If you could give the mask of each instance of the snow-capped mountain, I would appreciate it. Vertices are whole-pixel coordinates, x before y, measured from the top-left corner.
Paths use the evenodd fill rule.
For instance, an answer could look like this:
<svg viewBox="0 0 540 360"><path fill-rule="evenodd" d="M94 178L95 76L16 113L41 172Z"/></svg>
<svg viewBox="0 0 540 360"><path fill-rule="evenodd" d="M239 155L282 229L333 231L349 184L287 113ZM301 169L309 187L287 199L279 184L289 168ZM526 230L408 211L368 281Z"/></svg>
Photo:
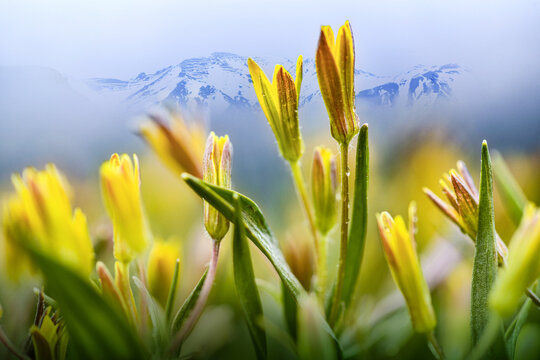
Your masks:
<svg viewBox="0 0 540 360"><path fill-rule="evenodd" d="M253 88L247 65L247 57L221 52L212 54L208 57L187 59L178 64L160 70L152 74L141 73L130 80L96 78L85 80L72 80L71 84L78 91L90 98L100 101L120 102L136 109L143 109L164 103L178 104L183 107L204 106L218 111L231 107L255 108L259 106ZM380 76L360 70L355 70L356 98L358 102L363 101L370 105L390 107L400 106L429 105L450 97L454 83L467 71L455 64L447 64L442 66L417 66L405 73L394 76ZM304 70L300 101L301 106L322 101L316 75L314 59L304 59ZM283 58L254 58L270 78L275 64L282 64L294 75L297 61Z"/></svg>

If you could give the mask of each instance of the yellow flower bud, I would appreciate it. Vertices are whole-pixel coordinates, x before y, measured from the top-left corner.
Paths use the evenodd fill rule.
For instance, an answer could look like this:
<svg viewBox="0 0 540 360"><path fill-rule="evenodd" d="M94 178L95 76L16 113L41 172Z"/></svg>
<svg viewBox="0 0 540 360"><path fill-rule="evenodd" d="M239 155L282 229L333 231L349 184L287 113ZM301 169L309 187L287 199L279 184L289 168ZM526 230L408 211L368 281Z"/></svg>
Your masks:
<svg viewBox="0 0 540 360"><path fill-rule="evenodd" d="M204 150L204 129L196 123L192 123L189 127L178 113L171 113L169 124L164 120L159 117L154 115L150 116L148 120L142 123L139 128L139 133L155 152L158 156L175 174L179 175L183 172L187 172L202 179L202 170L199 158L200 159Z"/></svg>
<svg viewBox="0 0 540 360"><path fill-rule="evenodd" d="M317 227L322 234L326 235L336 223L337 215L337 205L336 201L337 183L337 174L336 159L331 150L323 147L318 147L315 149L312 172L312 193Z"/></svg>
<svg viewBox="0 0 540 360"><path fill-rule="evenodd" d="M474 242L476 241L478 226L478 191L466 166L463 161L457 161L457 170L451 169L439 182L443 192L449 203L445 202L427 188L423 189L432 202ZM496 247L500 264L504 263L508 253L508 249L502 240L497 234L496 239Z"/></svg>
<svg viewBox="0 0 540 360"><path fill-rule="evenodd" d="M216 136L212 131L207 140L203 164L203 179L208 183L230 189L231 185L232 152L233 148L228 136L220 137ZM229 221L220 213L206 202L204 202L204 221L207 232L213 239L219 241L225 236L229 228Z"/></svg>
<svg viewBox="0 0 540 360"><path fill-rule="evenodd" d="M355 58L353 37L349 22L348 21L340 28L336 40L330 26L322 26L316 56L316 68L320 90L327 109L330 120L331 135L340 143L348 144L354 135L359 131L358 118L355 112L354 71Z"/></svg>
<svg viewBox="0 0 540 360"><path fill-rule="evenodd" d="M30 263L29 259L24 255L24 247L30 245L38 248L45 253L70 266L86 276L92 271L94 256L93 246L88 233L86 219L80 208L73 211L68 194L69 187L54 165L48 164L44 171L38 171L32 168L25 169L22 176L12 175L12 181L16 191L16 195L11 197L4 205L3 218L7 272L14 278L27 269Z"/></svg>
<svg viewBox="0 0 540 360"><path fill-rule="evenodd" d="M302 56L299 55L296 66L296 82L286 69L281 65L276 65L274 72L272 84L268 79L264 73L251 57L248 60L248 66L256 94L262 109L275 135L281 155L289 162L295 162L299 160L303 154L304 146L299 127L298 111L299 101L299 95L302 78Z"/></svg>
<svg viewBox="0 0 540 360"><path fill-rule="evenodd" d="M502 316L509 316L517 309L520 300L524 292L540 275L540 210L530 203L525 210L520 225L514 234L510 243L507 266L501 270L489 298L490 307Z"/></svg>
<svg viewBox="0 0 540 360"><path fill-rule="evenodd" d="M127 154L113 154L109 161L103 163L100 169L102 194L106 209L112 221L114 230L114 255L116 259L123 263L127 263L145 250L148 242L149 235L140 197L140 182L139 165L137 156L133 154L133 162Z"/></svg>
<svg viewBox="0 0 540 360"><path fill-rule="evenodd" d="M173 278L176 261L180 256L180 244L176 241L170 241L166 242L159 240L155 240L149 256L148 265L148 288L152 296L165 308L167 301L171 284Z"/></svg>
<svg viewBox="0 0 540 360"><path fill-rule="evenodd" d="M377 215L377 221L380 235L384 251L393 279L405 298L413 326L416 332L423 333L427 333L434 329L436 322L428 286L424 277L422 271L416 250L416 244L414 238L416 211L415 204L411 203L409 207L409 230L402 217L398 215L394 220L387 211Z"/></svg>

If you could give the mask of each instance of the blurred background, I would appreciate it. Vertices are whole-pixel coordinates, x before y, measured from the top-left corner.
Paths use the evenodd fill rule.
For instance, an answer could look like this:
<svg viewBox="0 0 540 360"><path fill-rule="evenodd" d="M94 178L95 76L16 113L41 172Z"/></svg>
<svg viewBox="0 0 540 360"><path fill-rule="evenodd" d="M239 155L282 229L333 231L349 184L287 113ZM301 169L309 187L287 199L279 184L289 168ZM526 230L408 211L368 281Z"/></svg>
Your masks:
<svg viewBox="0 0 540 360"><path fill-rule="evenodd" d="M462 158L478 182L481 140L487 139L491 149L501 153L529 199L540 204L540 63L540 2L531 0L466 2L392 1L196 1L99 1L86 2L22 0L0 2L0 195L3 200L12 190L10 175L28 166L41 167L54 161L67 177L73 189L73 202L87 214L98 257L111 262L110 226L101 201L98 177L99 165L114 152L137 153L141 159L143 201L154 235L182 242L183 252L179 305L196 282L209 258L210 241L203 231L201 201L180 180L169 172L136 134L137 127L147 114L162 113L165 106L180 110L188 122L199 122L219 135L228 133L234 146L233 187L258 203L286 252L302 252L309 237L285 162L280 158L273 134L258 104L247 69L247 57L253 57L270 77L275 64L282 64L294 74L297 55L304 55L304 75L300 97L300 122L306 146L303 162L304 175L309 179L314 146L322 144L338 150L329 133L328 119L317 83L314 60L320 25L331 25L335 30L348 19L353 29L356 49L355 89L358 118L370 124L371 166L369 197L370 219L364 264L356 298L358 310L350 320L356 330L344 335L349 355L367 354L374 358L413 357L427 348L412 330L389 275L374 225L374 213L384 210L405 215L409 201L417 200L419 221L418 244L426 274L432 286L443 346L449 358L462 357L468 336L469 294L473 249L471 243L433 207L421 190L425 185L439 194L438 179ZM210 304L189 344L189 351L205 356L232 357L249 337L234 292L228 239ZM31 286L39 286L41 280L32 278L18 284L9 281L0 272L0 300L5 310L3 325L18 343L24 342L26 328L20 324L30 324L35 300ZM518 350L527 358L540 358L540 318L521 334ZM507 243L515 227L503 210L496 192L497 231ZM271 288L262 294L266 312L279 330L281 318ZM254 250L257 277L276 283L274 274L265 260ZM272 337L277 357L291 357L278 330ZM331 231L330 243L336 245L338 229ZM331 262L336 262L337 251L331 251Z"/></svg>

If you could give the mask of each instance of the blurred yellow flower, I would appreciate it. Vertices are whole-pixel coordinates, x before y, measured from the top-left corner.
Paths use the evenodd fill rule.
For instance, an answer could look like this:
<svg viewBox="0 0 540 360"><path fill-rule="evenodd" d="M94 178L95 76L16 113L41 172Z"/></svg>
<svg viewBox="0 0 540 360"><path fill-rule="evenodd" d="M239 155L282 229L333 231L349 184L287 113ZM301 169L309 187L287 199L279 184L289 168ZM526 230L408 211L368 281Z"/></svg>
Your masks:
<svg viewBox="0 0 540 360"><path fill-rule="evenodd" d="M281 65L276 65L274 71L273 80L271 84L262 70L253 59L248 58L248 66L256 94L262 109L275 135L281 155L289 162L296 162L301 158L304 148L299 126L298 111L300 90L302 79L302 56L299 55L296 66L296 81L294 81L288 71Z"/></svg>
<svg viewBox="0 0 540 360"><path fill-rule="evenodd" d="M203 161L203 179L208 183L230 189L231 187L231 178L232 156L233 147L229 139L228 135L221 137L216 136L214 132L211 132L206 143L206 148ZM229 228L229 221L220 213L205 201L204 204L204 224L209 235L215 240L219 241L225 236Z"/></svg>
<svg viewBox="0 0 540 360"><path fill-rule="evenodd" d="M336 196L337 190L337 173L336 158L330 149L323 147L316 147L314 155L312 171L312 193L316 222L317 227L322 234L326 235L335 225L337 218L337 200Z"/></svg>
<svg viewBox="0 0 540 360"><path fill-rule="evenodd" d="M152 296L165 308L174 274L175 265L180 256L180 243L177 241L172 241L170 240L166 242L159 239L155 239L153 246L149 256L147 271L148 283L148 288Z"/></svg>
<svg viewBox="0 0 540 360"><path fill-rule="evenodd" d="M133 162L127 154L113 154L109 161L104 162L100 168L101 184L102 194L106 209L112 221L114 230L114 257L121 262L126 263L130 262L134 257L140 254L146 249L150 236L149 231L147 227L140 197L140 183L139 164L137 156L133 154Z"/></svg>
<svg viewBox="0 0 540 360"><path fill-rule="evenodd" d="M3 220L3 227L6 242L5 246L7 271L14 279L29 266L29 260L24 255L24 247L29 245L34 246L51 256L72 267L84 275L89 275L93 267L94 255L93 246L88 233L86 217L78 207L73 212L68 194L68 186L61 175L53 164L48 164L42 172L31 167L24 170L22 175L13 175L11 180L17 193L4 203Z"/></svg>
<svg viewBox="0 0 540 360"><path fill-rule="evenodd" d="M402 217L398 216L394 219L387 211L377 215L377 221L385 255L393 278L396 284L404 296L411 318L414 330L420 333L429 333L435 328L436 320L431 301L430 292L422 271L416 250L416 244L414 239L416 216L416 205L412 202L409 207L409 230Z"/></svg>
<svg viewBox="0 0 540 360"><path fill-rule="evenodd" d="M537 280L540 275L540 209L535 207L532 203L526 207L520 225L514 234L510 243L507 266L501 270L489 298L489 303L492 308L502 316L508 316L514 313L524 292L531 285Z"/></svg>
<svg viewBox="0 0 540 360"><path fill-rule="evenodd" d="M179 113L170 112L170 119L169 124L158 116L152 115L139 126L139 133L155 152L170 170L179 175L183 172L187 172L202 179L202 169L200 161L204 150L204 142L205 132L204 128L197 123L192 123L189 127Z"/></svg>
<svg viewBox="0 0 540 360"><path fill-rule="evenodd" d="M330 26L322 26L316 56L316 69L320 89L330 120L331 135L341 144L348 144L354 135L359 131L358 118L355 112L354 71L355 58L353 37L350 25L348 21L340 28L336 39Z"/></svg>

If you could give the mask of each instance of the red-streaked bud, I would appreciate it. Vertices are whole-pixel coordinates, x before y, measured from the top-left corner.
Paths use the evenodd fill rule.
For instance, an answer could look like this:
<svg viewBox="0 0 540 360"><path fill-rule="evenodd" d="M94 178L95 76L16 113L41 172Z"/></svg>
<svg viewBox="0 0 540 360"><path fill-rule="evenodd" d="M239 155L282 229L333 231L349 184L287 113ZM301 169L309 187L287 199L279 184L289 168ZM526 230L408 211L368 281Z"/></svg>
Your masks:
<svg viewBox="0 0 540 360"><path fill-rule="evenodd" d="M233 148L228 136L220 137L216 136L214 132L211 132L207 140L203 163L203 179L208 183L230 189L231 187L231 178L232 156ZM226 234L229 228L229 221L220 213L205 201L204 204L204 221L207 232L214 240L220 241Z"/></svg>
<svg viewBox="0 0 540 360"><path fill-rule="evenodd" d="M352 138L359 130L358 118L355 112L354 71L355 58L353 37L350 25L348 21L340 28L336 40L330 26L322 26L316 56L316 69L320 90L329 115L330 121L331 134L340 144L349 143Z"/></svg>

